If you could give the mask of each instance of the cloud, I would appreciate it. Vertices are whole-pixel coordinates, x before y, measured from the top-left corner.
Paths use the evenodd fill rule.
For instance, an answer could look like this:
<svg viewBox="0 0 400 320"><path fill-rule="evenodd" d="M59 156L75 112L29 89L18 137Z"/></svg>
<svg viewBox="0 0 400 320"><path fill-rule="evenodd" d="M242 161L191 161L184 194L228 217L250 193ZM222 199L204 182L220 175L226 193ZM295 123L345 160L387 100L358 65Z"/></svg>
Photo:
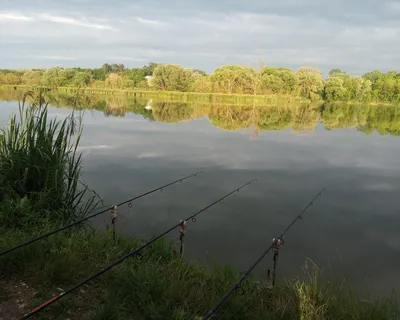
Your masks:
<svg viewBox="0 0 400 320"><path fill-rule="evenodd" d="M37 14L33 14L29 16L15 12L0 12L0 21L12 20L17 21L31 21L38 22L42 21L49 22L64 24L81 27L88 28L107 30L112 30L117 31L117 29L107 24L103 24L91 22L90 20L86 18L82 19L78 19L70 17L59 16L55 16L47 13ZM99 21L104 21L104 19L93 19Z"/></svg>
<svg viewBox="0 0 400 320"><path fill-rule="evenodd" d="M68 56L59 56L45 55L44 56L40 56L36 57L39 59L56 60L74 60L78 59L76 57Z"/></svg>
<svg viewBox="0 0 400 320"><path fill-rule="evenodd" d="M29 21L33 20L32 18L18 13L8 12L0 12L0 21L3 20L12 20L25 21Z"/></svg>
<svg viewBox="0 0 400 320"><path fill-rule="evenodd" d="M102 24L92 23L88 21L84 21L73 18L68 17L54 16L47 14L42 14L38 16L39 18L40 19L44 21L48 21L56 23L67 24L75 26L90 28L99 29L105 29L112 30L116 31L117 29L113 27L106 24Z"/></svg>
<svg viewBox="0 0 400 320"><path fill-rule="evenodd" d="M326 74L331 68L342 68L353 74L361 74L373 69L388 70L398 68L398 59L395 53L400 50L398 39L400 32L398 20L398 2L385 0L352 1L342 0L333 1L323 0L283 0L278 2L270 0L249 0L245 2L238 0L171 1L151 0L130 2L123 0L116 0L112 3L104 0L91 0L67 2L56 2L48 0L39 0L33 5L29 0L21 0L17 2L7 2L0 14L0 43L5 49L0 54L4 67L25 67L38 66L38 62L29 57L36 55L64 56L65 50L77 60L71 61L71 66L94 67L101 65L112 57L130 67L138 67L149 61L180 64L186 67L200 68L209 71L222 64L240 64L256 66L261 59L266 65L285 66L296 69L304 65L312 65L321 69ZM56 60L50 60L42 66L51 67ZM12 28L3 28L4 24L12 24Z"/></svg>
<svg viewBox="0 0 400 320"><path fill-rule="evenodd" d="M162 25L162 22L154 20L147 19L139 17L137 17L136 20L141 23L143 24L150 25Z"/></svg>

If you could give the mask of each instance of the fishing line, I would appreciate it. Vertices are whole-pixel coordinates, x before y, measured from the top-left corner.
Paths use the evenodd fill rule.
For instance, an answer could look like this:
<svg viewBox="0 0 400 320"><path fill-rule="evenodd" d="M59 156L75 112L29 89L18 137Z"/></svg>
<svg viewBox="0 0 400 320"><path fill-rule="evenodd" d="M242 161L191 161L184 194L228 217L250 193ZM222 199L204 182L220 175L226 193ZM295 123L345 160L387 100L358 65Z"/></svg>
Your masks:
<svg viewBox="0 0 400 320"><path fill-rule="evenodd" d="M278 240L282 240L283 237L289 230L297 221L302 219L302 215L306 212L309 207L313 205L314 201L322 194L325 189L324 187L303 210L282 233L268 248L251 266L239 279L235 284L231 286L224 296L211 308L203 318L203 320L209 319L221 306L229 297L235 290L238 295L244 295L244 289L240 285L248 276L252 271L261 261L271 249L273 249L276 244Z"/></svg>
<svg viewBox="0 0 400 320"><path fill-rule="evenodd" d="M79 224L92 218L109 211L115 207L111 205L111 207L94 214L88 216L65 226L59 228L36 238L29 240L14 247L4 250L0 252L0 256L4 255L20 248L24 247L28 245L36 242L47 237L62 231ZM127 203L130 208L132 206L132 202L138 199L160 190L162 190L179 182L183 182L185 180L198 175L199 174L205 171L200 171L198 172L183 178L177 180L165 185L152 190L140 195L127 200L115 206L119 207Z"/></svg>
<svg viewBox="0 0 400 320"><path fill-rule="evenodd" d="M149 246L156 241L175 229L180 226L182 222L180 222L156 237L139 247L135 249L130 252L109 265L104 267L90 277L78 283L59 295L55 296L32 310L23 316L22 319L27 319L48 306L74 291L85 284L101 275L112 268L118 265L131 256L136 255L140 259L142 256L140 252L142 250ZM257 180L258 179L254 179L234 190L223 197L219 199L192 215L186 218L184 221L192 220L194 222L196 221L196 217L200 214L218 203L222 202L224 199L237 192L248 185Z"/></svg>

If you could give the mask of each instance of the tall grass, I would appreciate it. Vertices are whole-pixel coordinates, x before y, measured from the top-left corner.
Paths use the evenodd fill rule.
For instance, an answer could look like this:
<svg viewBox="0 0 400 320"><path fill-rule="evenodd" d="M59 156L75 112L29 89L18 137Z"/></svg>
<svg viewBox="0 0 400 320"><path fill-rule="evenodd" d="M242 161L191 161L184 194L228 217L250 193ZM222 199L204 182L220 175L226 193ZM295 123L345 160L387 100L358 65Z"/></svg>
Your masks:
<svg viewBox="0 0 400 320"><path fill-rule="evenodd" d="M83 129L81 119L73 113L61 121L56 118L51 119L48 114L48 105L41 93L37 96L32 92L27 92L19 105L19 113L12 116L9 121L8 126L0 131L0 189L4 198L0 217L3 224L11 226L19 226L29 223L41 223L45 220L61 223L72 220L87 213L97 204L93 195L88 198L88 188L80 182L82 163L81 155L77 153L77 148L80 141ZM22 207L28 203L34 210L29 210L37 213L33 216L28 216L23 213L15 215L15 207ZM35 102L27 104L28 97Z"/></svg>
<svg viewBox="0 0 400 320"><path fill-rule="evenodd" d="M233 268L226 266L215 266L209 270L197 263L188 263L174 256L171 245L160 240L144 250L142 259L132 257L63 299L55 303L39 314L39 319L75 319L112 320L126 319L179 320L200 319L237 279L239 275ZM343 285L320 285L320 274L313 264L305 270L306 280L302 281L296 280L281 284L271 289L262 281L251 278L242 283L245 294L241 296L232 295L218 311L213 319L228 320L236 319L265 320L395 320L400 319L400 310L396 300L392 297L367 302L358 300L356 295ZM94 274L98 270L139 245L143 239L128 237L120 237L118 247L113 246L111 235L92 232L86 235L75 233L70 235L60 234L55 235L51 242L37 243L0 259L0 281L14 278L22 279L37 291L35 298L28 302L27 309L35 307L55 294ZM19 242L20 237L29 237L21 230L6 230L0 240L0 246L8 247Z"/></svg>

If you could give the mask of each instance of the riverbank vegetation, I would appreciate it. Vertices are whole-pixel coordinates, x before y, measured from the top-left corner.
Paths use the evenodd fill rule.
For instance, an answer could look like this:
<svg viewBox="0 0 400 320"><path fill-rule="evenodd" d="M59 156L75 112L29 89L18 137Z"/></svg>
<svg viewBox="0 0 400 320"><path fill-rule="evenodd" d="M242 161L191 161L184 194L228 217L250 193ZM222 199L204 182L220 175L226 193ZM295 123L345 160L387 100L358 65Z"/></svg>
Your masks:
<svg viewBox="0 0 400 320"><path fill-rule="evenodd" d="M102 320L139 319L170 320L189 320L200 319L208 310L238 278L238 271L226 266L206 268L198 263L189 263L181 260L173 255L172 247L167 243L159 241L145 251L142 259L130 258L115 268L47 308L44 312L40 313L39 319ZM118 245L113 247L111 237L105 233L76 231L69 233L55 235L51 238L27 247L0 259L0 285L3 289L0 296L0 304L7 319L18 319L20 315L98 271L103 266L112 262L141 243L140 239L129 237L118 238ZM374 298L360 301L354 293L344 285L322 284L318 269L308 262L305 269L306 279L285 282L271 289L262 281L251 278L243 284L244 296L233 295L215 315L215 319L260 319L315 320L319 319L334 320L383 320L400 319L400 310L394 297L378 299ZM0 245L8 247L32 236L32 231L2 228ZM35 231L42 233L50 229L46 227Z"/></svg>
<svg viewBox="0 0 400 320"><path fill-rule="evenodd" d="M41 86L49 88L67 87L78 88L90 88L114 90L136 90L141 91L150 90L215 94L265 96L275 95L290 98L305 99L309 101L324 100L330 102L358 102L367 103L400 104L400 73L396 71L391 71L384 73L378 70L366 73L362 76L352 76L341 70L337 69L331 70L328 77L324 80L319 69L312 67L302 67L295 71L288 68L265 66L261 65L257 70L252 68L238 65L231 65L218 67L209 75L200 70L189 69L173 64L161 64L151 63L141 68L128 69L122 64L106 64L99 68L66 68L7 70L0 70L0 84L12 85Z"/></svg>
<svg viewBox="0 0 400 320"><path fill-rule="evenodd" d="M77 219L78 214L86 214L93 209L93 199L84 197L79 203L69 201L80 197L82 191L67 186L80 180L82 163L76 152L82 127L74 131L73 114L65 120L48 120L46 106L39 102L27 108L21 107L20 118L12 117L9 126L0 133L0 140L3 148L0 165L0 186L5 196L0 202L0 248L9 248L36 235L45 233L62 224ZM131 258L47 308L39 315L39 319L161 319L181 320L196 319L207 311L239 276L233 268L213 266L211 270L198 263L188 263L174 256L171 244L159 240L143 252L142 259ZM115 247L109 233L93 229L87 226L66 231L0 257L0 305L1 315L10 320L17 319L24 313L46 300L96 272L103 266L115 260L139 245L144 240L134 237L119 237ZM298 319L373 320L400 319L400 309L394 297L359 301L356 295L342 285L319 284L319 270L309 262L305 281L293 280L270 289L264 280L258 281L252 278L243 283L244 296L232 296L216 314L215 319ZM57 187L64 191L58 199L62 204L53 207L54 201L47 193ZM37 179L43 183L36 185L32 175L41 172ZM6 172L14 162L20 166L12 168L13 174ZM66 215L66 207L71 208Z"/></svg>
<svg viewBox="0 0 400 320"><path fill-rule="evenodd" d="M25 106L27 97L37 100L31 91L24 95L19 110L19 114L12 116L7 127L0 132L0 188L4 203L7 203L10 207L2 212L2 219L5 224L20 227L25 225L26 214L21 210L18 214L9 212L15 204L28 202L37 215L29 218L34 219L39 223L48 220L60 221L64 222L77 217L79 207L82 215L91 210L95 204L95 196L82 207L82 200L86 196L88 188L80 182L81 166L81 156L76 153L82 129L80 119L74 114L61 121L49 119L47 106L40 95L38 105L33 104L29 107ZM52 216L57 213L56 217Z"/></svg>

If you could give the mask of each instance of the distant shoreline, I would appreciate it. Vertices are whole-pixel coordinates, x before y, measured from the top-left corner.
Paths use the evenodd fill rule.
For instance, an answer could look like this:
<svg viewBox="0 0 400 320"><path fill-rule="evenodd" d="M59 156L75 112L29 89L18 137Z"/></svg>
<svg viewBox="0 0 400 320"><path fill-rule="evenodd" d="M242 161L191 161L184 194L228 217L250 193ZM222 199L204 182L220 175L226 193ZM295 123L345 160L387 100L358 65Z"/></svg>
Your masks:
<svg viewBox="0 0 400 320"><path fill-rule="evenodd" d="M244 100L249 100L253 101L256 97L257 101L271 100L274 101L278 100L283 102L302 103L312 103L309 99L287 95L264 95L238 94L210 93L184 92L176 91L161 91L125 89L110 89L104 88L82 87L57 87L52 88L61 91L93 93L106 94L130 94L151 95L175 97L179 97L183 99L192 97L201 98L201 100L208 100L212 101L214 99L235 99L239 101ZM44 89L52 89L48 87L21 85L0 85L0 88L11 88Z"/></svg>
<svg viewBox="0 0 400 320"><path fill-rule="evenodd" d="M334 104L350 104L365 105L388 106L400 107L400 105L390 103L349 101L337 101L331 102L320 100L312 101L309 99L287 95L277 95L273 94L265 95L237 94L213 93L184 92L176 91L158 91L134 89L115 89L84 87L56 87L52 88L41 86L17 85L9 85L1 84L0 88L12 89L12 88L37 90L38 89L56 89L57 91L72 92L82 92L90 94L102 94L106 95L123 94L127 94L143 96L156 96L160 98L164 97L169 99L174 98L184 102L216 102L249 103L253 103L257 104L262 103L290 103L313 104L321 104L325 103Z"/></svg>

